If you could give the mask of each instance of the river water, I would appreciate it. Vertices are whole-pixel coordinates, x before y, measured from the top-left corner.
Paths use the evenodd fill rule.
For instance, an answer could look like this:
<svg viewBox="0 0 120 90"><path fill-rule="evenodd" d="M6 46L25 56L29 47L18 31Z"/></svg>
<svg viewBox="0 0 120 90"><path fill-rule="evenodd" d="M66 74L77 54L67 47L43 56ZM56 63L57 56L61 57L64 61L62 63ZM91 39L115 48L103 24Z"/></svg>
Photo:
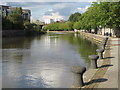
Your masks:
<svg viewBox="0 0 120 90"><path fill-rule="evenodd" d="M27 37L3 38L2 43L2 81L2 87L5 88L68 88L72 86L73 76L72 72L70 70L71 67L75 65L80 65L85 66L88 70L90 63L90 62L88 58L88 55L92 54L96 54L97 45L83 38L79 35L75 33L57 32L52 32L44 35L33 37Z"/></svg>

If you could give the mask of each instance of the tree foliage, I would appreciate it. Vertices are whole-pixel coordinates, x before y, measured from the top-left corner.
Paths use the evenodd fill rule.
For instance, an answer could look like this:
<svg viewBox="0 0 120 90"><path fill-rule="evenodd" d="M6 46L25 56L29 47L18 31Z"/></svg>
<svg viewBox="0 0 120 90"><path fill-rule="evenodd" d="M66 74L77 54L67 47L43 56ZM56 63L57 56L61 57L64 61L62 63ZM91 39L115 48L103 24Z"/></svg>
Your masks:
<svg viewBox="0 0 120 90"><path fill-rule="evenodd" d="M47 25L42 29L46 30L55 31L57 30L58 31L68 31L73 30L73 23L69 21L67 22L59 22L51 23Z"/></svg>
<svg viewBox="0 0 120 90"><path fill-rule="evenodd" d="M120 2L98 2L100 3L96 2L92 2L94 3L90 6L92 7L89 7L87 11L80 16L78 21L74 24L74 29L81 29L88 30L88 31L92 29L94 29L97 33L98 27L99 29L101 25L102 27L115 28L120 28Z"/></svg>
<svg viewBox="0 0 120 90"><path fill-rule="evenodd" d="M22 12L22 8L21 7L19 8L15 8L11 13L7 13L9 14L5 17L4 16L2 22L3 26L3 29L10 29L15 30L13 29L18 30L23 29L23 23ZM7 27L6 28L6 26L7 26Z"/></svg>
<svg viewBox="0 0 120 90"><path fill-rule="evenodd" d="M70 14L69 21L73 22L77 22L79 17L81 16L81 14L77 12L75 13L71 15Z"/></svg>

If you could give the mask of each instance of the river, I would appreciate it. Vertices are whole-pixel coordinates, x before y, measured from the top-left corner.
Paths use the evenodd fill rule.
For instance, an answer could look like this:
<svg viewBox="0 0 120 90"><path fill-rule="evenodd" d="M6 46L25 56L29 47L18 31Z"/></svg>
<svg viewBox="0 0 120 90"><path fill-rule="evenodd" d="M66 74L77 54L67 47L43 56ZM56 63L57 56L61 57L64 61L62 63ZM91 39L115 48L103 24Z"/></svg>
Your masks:
<svg viewBox="0 0 120 90"><path fill-rule="evenodd" d="M2 87L5 88L68 88L72 86L73 76L72 72L70 70L72 66L77 65L81 65L89 69L90 62L88 58L88 55L92 54L96 54L97 45L83 38L78 34L74 33L60 32L51 32L44 35L33 37L23 37L7 38L3 38L2 41Z"/></svg>

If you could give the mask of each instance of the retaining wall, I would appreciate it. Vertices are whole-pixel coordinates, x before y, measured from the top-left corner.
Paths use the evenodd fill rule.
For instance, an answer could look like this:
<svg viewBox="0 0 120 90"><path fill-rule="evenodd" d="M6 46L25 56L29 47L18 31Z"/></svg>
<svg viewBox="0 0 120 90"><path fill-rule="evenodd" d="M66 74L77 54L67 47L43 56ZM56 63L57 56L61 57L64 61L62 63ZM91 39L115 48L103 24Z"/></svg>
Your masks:
<svg viewBox="0 0 120 90"><path fill-rule="evenodd" d="M103 39L107 36L105 36L99 35L90 33L82 32L80 32L80 35L89 40L96 43L97 44L101 44Z"/></svg>
<svg viewBox="0 0 120 90"><path fill-rule="evenodd" d="M93 88L97 88L100 84L101 83L96 81L99 80L103 78L104 79L103 77L105 74L108 68L104 67L102 68L93 69L89 68L90 69L86 71L83 76L84 83L89 83L84 85L86 86L80 87L82 88L86 88L90 89ZM94 34L84 32L80 32L80 35L89 40L99 45L103 42L101 41L107 36L105 36ZM109 59L103 60L102 58L101 60L97 60L97 64L99 68L100 67L109 63ZM106 54L108 54L109 50L109 48L106 52L106 49L103 54L105 58L106 56L107 58ZM109 46L108 44L107 46ZM90 83L91 82L93 83Z"/></svg>

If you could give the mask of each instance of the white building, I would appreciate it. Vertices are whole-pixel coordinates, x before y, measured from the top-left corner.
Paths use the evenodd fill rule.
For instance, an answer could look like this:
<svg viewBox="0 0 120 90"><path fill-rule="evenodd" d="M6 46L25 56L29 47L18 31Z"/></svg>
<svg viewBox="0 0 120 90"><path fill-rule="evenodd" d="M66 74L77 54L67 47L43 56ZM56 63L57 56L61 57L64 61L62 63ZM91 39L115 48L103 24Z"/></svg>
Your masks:
<svg viewBox="0 0 120 90"><path fill-rule="evenodd" d="M45 24L53 23L54 21L54 19L49 18L45 18L47 19L44 19Z"/></svg>
<svg viewBox="0 0 120 90"><path fill-rule="evenodd" d="M42 18L46 25L47 24L55 22L60 21L64 19L62 15L61 17L58 13L52 13L52 15L51 16L47 15L43 16Z"/></svg>

